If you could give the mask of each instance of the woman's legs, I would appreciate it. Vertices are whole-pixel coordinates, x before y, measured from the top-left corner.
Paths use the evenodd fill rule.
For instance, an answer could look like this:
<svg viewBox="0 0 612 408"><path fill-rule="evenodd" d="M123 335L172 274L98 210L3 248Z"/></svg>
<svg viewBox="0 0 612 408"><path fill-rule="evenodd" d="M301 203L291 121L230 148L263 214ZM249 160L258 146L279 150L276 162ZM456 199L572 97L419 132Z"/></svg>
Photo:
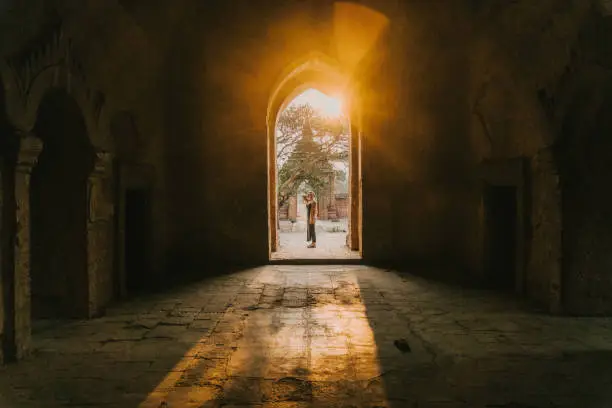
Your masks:
<svg viewBox="0 0 612 408"><path fill-rule="evenodd" d="M316 247L316 239L315 224L310 224L309 222L308 227L308 235L310 239L308 240L312 243L308 246L313 248Z"/></svg>

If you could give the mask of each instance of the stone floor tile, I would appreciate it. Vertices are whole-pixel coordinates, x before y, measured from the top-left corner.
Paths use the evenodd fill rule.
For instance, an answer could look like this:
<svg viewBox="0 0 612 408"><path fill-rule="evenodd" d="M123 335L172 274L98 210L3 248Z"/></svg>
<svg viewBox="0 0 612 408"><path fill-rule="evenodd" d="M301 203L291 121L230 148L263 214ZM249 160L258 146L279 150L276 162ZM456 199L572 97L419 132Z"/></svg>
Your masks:
<svg viewBox="0 0 612 408"><path fill-rule="evenodd" d="M222 399L224 403L245 404L262 403L264 399L262 387L263 378L231 377L225 384L223 390Z"/></svg>
<svg viewBox="0 0 612 408"><path fill-rule="evenodd" d="M312 408L312 403L310 402L306 402L300 401L302 402L290 401L283 401L281 402L267 402L262 405L262 408Z"/></svg>

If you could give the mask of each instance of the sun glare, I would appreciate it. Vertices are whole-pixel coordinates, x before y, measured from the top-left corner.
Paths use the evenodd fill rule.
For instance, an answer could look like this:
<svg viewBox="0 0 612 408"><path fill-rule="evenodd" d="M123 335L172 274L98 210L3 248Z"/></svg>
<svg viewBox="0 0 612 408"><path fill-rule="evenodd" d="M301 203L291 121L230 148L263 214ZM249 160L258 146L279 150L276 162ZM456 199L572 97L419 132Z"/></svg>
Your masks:
<svg viewBox="0 0 612 408"><path fill-rule="evenodd" d="M330 117L339 117L343 115L343 104L341 98L329 96L315 89L309 89L301 94L292 101L291 105L295 105L310 104L314 109L319 111L323 116Z"/></svg>

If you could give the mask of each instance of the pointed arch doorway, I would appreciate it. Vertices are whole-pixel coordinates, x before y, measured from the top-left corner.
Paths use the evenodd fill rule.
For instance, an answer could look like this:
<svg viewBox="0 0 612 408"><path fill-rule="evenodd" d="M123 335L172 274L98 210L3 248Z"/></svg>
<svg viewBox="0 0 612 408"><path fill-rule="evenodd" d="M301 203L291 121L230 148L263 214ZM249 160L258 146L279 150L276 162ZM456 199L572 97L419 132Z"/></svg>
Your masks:
<svg viewBox="0 0 612 408"><path fill-rule="evenodd" d="M279 84L271 98L268 113L268 131L269 255L272 262L315 260L325 262L355 262L361 260L361 183L359 134L344 77L321 57L316 57L290 71ZM313 191L317 199L318 213L315 231L317 248L310 248L307 241L308 213L303 197Z"/></svg>

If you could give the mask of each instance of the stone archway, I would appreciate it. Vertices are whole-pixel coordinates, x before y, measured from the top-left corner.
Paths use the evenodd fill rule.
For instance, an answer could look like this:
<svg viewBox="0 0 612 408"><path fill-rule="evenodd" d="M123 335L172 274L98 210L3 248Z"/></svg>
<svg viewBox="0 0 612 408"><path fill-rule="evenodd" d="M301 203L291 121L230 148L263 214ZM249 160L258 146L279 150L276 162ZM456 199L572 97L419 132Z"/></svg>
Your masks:
<svg viewBox="0 0 612 408"><path fill-rule="evenodd" d="M88 218L88 178L94 167L96 156L89 140L83 116L76 102L64 91L59 89L48 92L41 101L34 130L35 134L42 140L44 147L32 172L30 190L31 226L31 289L33 317L88 317L89 311L91 278L88 272L88 242L87 238Z"/></svg>
<svg viewBox="0 0 612 408"><path fill-rule="evenodd" d="M85 288L83 297L88 299L85 309L77 311L83 317L91 317L100 313L112 297L113 239L112 222L113 210L111 154L114 150L109 134L109 123L107 113L113 110L104 94L89 87L81 65L74 57L70 39L65 33L61 23L41 31L34 42L28 46L0 61L0 72L6 92L6 112L12 127L11 159L3 174L7 179L5 197L13 197L13 209L5 207L8 221L13 227L9 233L11 242L8 251L12 258L8 267L14 280L11 314L15 325L14 337L11 341L17 359L28 354L31 341L31 234L30 185L31 173L44 146L33 130L40 131L39 108L51 94L63 93L79 116L92 149L93 161L86 179L86 193L85 197L86 225L85 232L87 277L89 285Z"/></svg>
<svg viewBox="0 0 612 408"><path fill-rule="evenodd" d="M315 88L323 92L344 94L348 104L348 111L351 137L350 146L350 201L348 245L352 251L361 251L361 193L360 184L361 174L359 158L360 154L359 132L356 126L358 122L355 110L350 101L351 97L350 76L341 70L337 62L321 53L312 53L303 59L288 67L277 83L269 99L267 115L268 150L268 193L270 258L278 249L278 199L276 165L276 126L279 114L295 97L308 88Z"/></svg>

